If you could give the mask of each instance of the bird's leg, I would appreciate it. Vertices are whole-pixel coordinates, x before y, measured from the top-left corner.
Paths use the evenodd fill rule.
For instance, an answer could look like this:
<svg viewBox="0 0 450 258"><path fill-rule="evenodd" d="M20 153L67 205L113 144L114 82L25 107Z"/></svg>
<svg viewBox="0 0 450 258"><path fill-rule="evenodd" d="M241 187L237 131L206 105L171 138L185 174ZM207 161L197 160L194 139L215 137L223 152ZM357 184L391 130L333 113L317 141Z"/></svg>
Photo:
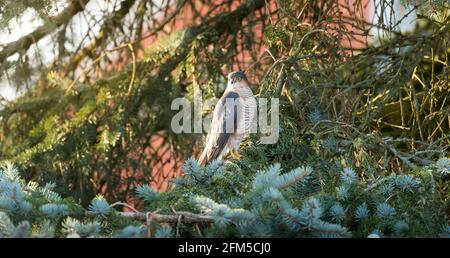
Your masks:
<svg viewBox="0 0 450 258"><path fill-rule="evenodd" d="M235 149L231 149L230 152L230 156L234 159L238 160L240 159L242 155L236 150Z"/></svg>

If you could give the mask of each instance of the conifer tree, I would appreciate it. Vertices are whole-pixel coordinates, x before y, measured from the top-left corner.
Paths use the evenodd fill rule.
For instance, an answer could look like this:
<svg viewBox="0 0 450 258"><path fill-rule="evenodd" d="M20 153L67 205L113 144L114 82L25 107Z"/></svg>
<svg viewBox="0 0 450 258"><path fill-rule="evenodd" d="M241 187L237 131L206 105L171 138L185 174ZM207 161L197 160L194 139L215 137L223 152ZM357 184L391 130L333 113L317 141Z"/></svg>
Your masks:
<svg viewBox="0 0 450 258"><path fill-rule="evenodd" d="M358 0L350 7L337 0L326 1L268 0L200 1L96 0L33 1L0 1L0 87L7 85L21 93L13 99L0 99L0 237L194 237L217 236L246 237L412 237L450 237L449 146L449 51L450 7L448 1L376 1L375 16L370 20L362 14L367 1ZM220 97L224 90L227 72L245 70L258 97L279 98L280 139L274 144L261 144L259 132L242 142L240 160L228 156L202 167L195 161L204 140L200 134L176 134L171 129L171 102L180 96L191 100L197 90L202 89L203 98ZM21 37L10 36L20 30L20 23L29 24ZM410 18L415 26L405 31L402 24ZM160 183L168 184L165 190L156 189ZM402 8L393 10L393 2ZM205 116L212 110L201 110Z"/></svg>

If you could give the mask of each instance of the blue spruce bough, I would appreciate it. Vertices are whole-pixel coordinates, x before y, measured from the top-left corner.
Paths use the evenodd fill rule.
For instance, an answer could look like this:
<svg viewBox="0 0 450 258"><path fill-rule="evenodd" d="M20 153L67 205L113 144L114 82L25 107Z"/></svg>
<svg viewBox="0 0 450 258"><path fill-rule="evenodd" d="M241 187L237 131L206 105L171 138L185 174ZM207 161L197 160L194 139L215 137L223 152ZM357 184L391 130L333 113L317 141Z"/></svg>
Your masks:
<svg viewBox="0 0 450 258"><path fill-rule="evenodd" d="M344 220L345 216L345 211L341 204L339 203L335 203L334 205L330 207L330 214L333 220L337 222L340 222Z"/></svg>

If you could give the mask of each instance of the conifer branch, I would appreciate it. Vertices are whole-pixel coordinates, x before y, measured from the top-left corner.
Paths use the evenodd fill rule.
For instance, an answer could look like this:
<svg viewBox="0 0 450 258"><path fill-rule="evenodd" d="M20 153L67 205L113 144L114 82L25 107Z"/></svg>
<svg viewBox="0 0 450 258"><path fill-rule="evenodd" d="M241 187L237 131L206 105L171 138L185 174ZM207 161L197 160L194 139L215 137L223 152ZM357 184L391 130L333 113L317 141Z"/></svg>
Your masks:
<svg viewBox="0 0 450 258"><path fill-rule="evenodd" d="M114 29L122 25L120 21L128 14L131 8L134 4L136 0L124 0L121 4L119 9L115 11L106 18L101 27L97 36L86 46L78 51L70 59L65 65L65 69L66 73L73 71L85 57L92 55L97 47L103 44L108 38L109 34L111 34Z"/></svg>
<svg viewBox="0 0 450 258"><path fill-rule="evenodd" d="M214 221L212 216L196 214L189 212L184 212L182 211L175 214L161 214L149 212L145 213L141 212L121 212L120 215L129 218L139 220L145 222L151 217L153 221L164 223L178 223L179 220L187 222L196 223L213 223Z"/></svg>

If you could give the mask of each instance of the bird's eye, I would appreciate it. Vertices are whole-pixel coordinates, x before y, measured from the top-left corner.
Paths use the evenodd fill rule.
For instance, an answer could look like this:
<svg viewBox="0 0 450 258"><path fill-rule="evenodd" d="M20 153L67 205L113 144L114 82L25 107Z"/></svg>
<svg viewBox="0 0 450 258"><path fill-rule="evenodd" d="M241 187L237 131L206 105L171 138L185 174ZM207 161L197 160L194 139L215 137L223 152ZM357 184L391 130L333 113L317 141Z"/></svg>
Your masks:
<svg viewBox="0 0 450 258"><path fill-rule="evenodd" d="M242 81L241 80L241 77L237 77L234 79L238 82Z"/></svg>

